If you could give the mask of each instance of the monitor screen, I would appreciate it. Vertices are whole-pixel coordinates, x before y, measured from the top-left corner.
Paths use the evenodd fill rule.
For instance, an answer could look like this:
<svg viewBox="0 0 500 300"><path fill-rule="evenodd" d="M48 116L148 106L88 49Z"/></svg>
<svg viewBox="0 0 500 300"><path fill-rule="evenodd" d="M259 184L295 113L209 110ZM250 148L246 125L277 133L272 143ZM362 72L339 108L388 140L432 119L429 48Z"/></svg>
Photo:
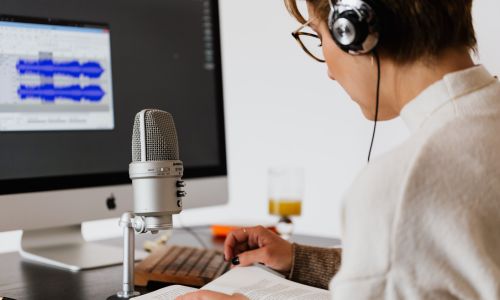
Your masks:
<svg viewBox="0 0 500 300"><path fill-rule="evenodd" d="M56 25L40 20L4 17L0 24L0 85L0 131L57 131L80 130L114 130L113 97L110 40L110 32L107 26L96 26L89 24L60 24Z"/></svg>
<svg viewBox="0 0 500 300"><path fill-rule="evenodd" d="M186 178L194 177L226 175L226 166L218 14L217 0L85 0L3 0L0 15L0 124L0 194L120 184L129 182L128 165L131 160L131 136L134 114L145 108L156 108L168 111L174 116L179 138L180 158L184 162Z"/></svg>

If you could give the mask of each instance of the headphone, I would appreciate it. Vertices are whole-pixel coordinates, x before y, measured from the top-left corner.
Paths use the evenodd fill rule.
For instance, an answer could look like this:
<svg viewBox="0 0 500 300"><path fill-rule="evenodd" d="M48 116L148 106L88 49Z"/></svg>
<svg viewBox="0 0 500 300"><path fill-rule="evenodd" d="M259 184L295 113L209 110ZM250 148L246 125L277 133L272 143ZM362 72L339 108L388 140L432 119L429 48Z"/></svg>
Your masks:
<svg viewBox="0 0 500 300"><path fill-rule="evenodd" d="M369 0L338 0L333 4L334 0L330 0L330 6L331 8L328 20L328 25L331 35L338 46L344 51L350 54L355 55L365 54L374 50L378 43L380 34L379 21L373 1Z"/></svg>
<svg viewBox="0 0 500 300"><path fill-rule="evenodd" d="M329 0L331 9L328 20L328 25L331 35L338 46L344 51L353 55L358 55L372 52L377 61L377 81L376 104L373 133L368 154L368 164L370 160L374 142L377 125L379 108L380 84L381 73L380 70L380 60L375 48L378 43L380 35L380 24L375 5L375 0L339 0L333 5L333 0Z"/></svg>

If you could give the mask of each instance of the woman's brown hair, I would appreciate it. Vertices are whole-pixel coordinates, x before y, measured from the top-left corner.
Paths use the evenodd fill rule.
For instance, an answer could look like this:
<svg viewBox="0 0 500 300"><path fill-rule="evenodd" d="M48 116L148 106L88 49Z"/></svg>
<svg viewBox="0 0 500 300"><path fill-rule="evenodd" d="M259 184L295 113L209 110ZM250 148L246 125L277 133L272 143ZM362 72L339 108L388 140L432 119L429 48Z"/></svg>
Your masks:
<svg viewBox="0 0 500 300"><path fill-rule="evenodd" d="M379 15L381 30L380 40L377 48L380 54L402 64L412 62L424 58L435 58L445 50L450 48L459 47L475 49L476 39L472 21L472 0L371 0L383 9L383 13ZM328 18L330 7L329 0L307 0L312 6L317 17L326 22ZM284 0L288 10L300 23L306 23L305 17L300 12L297 6L297 0Z"/></svg>

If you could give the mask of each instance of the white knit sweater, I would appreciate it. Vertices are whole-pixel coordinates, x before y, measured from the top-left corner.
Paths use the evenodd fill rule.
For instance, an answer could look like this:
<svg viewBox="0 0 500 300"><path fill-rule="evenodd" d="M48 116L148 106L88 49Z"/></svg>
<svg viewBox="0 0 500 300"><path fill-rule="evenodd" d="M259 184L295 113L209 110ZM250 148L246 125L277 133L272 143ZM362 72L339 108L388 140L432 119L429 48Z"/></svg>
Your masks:
<svg viewBox="0 0 500 300"><path fill-rule="evenodd" d="M358 176L345 197L342 216L343 232L343 253L341 269L329 285L335 300L348 299L500 299L500 83L480 65L466 70L446 75L442 80L432 85L404 107L401 116L412 132L411 137L397 148L372 161Z"/></svg>

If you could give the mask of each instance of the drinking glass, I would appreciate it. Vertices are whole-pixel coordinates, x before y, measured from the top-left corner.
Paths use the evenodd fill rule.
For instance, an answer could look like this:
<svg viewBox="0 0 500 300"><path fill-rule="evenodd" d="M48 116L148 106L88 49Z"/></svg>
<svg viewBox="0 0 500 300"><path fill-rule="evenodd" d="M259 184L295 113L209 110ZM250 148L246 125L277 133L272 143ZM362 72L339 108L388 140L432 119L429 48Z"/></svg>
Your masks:
<svg viewBox="0 0 500 300"><path fill-rule="evenodd" d="M300 167L273 167L268 169L268 185L269 207L269 214L278 216L279 218L276 228L279 234L285 239L289 239L293 231L293 223L291 217L301 215L302 202L304 187L304 169Z"/></svg>

